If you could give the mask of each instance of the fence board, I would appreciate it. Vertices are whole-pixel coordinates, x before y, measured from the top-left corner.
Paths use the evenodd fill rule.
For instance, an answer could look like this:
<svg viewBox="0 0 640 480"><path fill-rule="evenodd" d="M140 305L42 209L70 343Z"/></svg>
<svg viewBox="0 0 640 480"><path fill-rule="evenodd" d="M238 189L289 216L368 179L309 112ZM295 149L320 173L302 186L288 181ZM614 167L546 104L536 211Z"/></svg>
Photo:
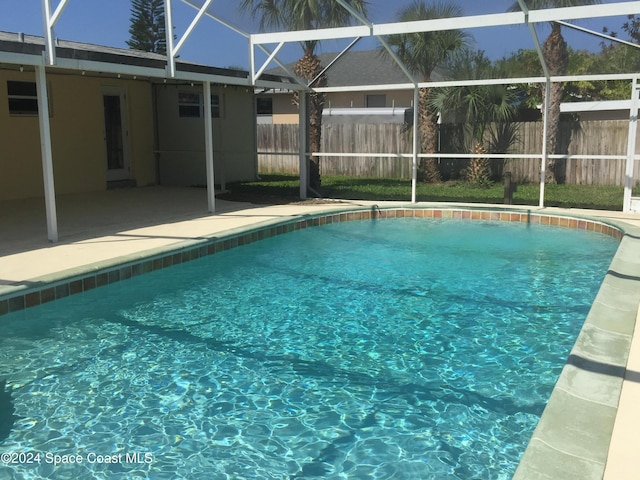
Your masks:
<svg viewBox="0 0 640 480"><path fill-rule="evenodd" d="M410 153L412 148L411 133L401 131L403 125L393 124L323 124L322 151L334 153ZM627 146L628 120L606 120L602 121L562 122L559 140L560 153L575 155L625 155ZM278 154L284 152L298 152L298 126L289 124L259 124L257 129L258 151L276 153L275 155L258 155L259 173L282 173L299 174L298 156ZM411 160L407 158L381 158L367 157L326 157L321 159L321 174L340 175L359 177L394 178L410 179L411 175ZM572 159L558 161L556 170L561 181L571 184L597 184L624 185L626 160ZM542 122L524 122L519 125L519 140L508 153L519 154L536 154L541 152L542 136ZM519 183L540 182L540 159L512 159L504 161L503 171L512 171L512 179ZM448 168L465 165L463 161L443 161L442 166ZM639 166L636 161L634 178L638 179Z"/></svg>

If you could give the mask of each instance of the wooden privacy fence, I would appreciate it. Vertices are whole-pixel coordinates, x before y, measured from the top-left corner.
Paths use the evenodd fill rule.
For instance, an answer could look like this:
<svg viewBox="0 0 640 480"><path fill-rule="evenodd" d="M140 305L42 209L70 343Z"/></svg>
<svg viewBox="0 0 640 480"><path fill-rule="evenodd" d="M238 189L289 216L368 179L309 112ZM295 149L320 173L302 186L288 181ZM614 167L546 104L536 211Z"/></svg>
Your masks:
<svg viewBox="0 0 640 480"><path fill-rule="evenodd" d="M383 124L332 124L322 126L322 151L332 153L383 153L388 154L411 153L411 138L409 133L401 131L401 125ZM298 143L298 126L291 124L258 124L258 152L270 152L258 155L260 173L286 173L299 174ZM321 173L328 175L341 175L359 177L388 178L411 178L411 160L399 157L387 158L360 156L356 157L322 157L321 162ZM294 153L288 155L281 153Z"/></svg>
<svg viewBox="0 0 640 480"><path fill-rule="evenodd" d="M330 153L357 153L410 154L412 146L411 131L403 132L400 124L323 124L322 151ZM626 155L628 128L628 120L605 120L600 121L562 122L559 142L560 154L598 156L603 155ZM258 126L258 152L270 152L258 155L260 173L285 173L298 174L298 126L288 124L262 125ZM578 184L624 185L626 159L569 158L556 161L556 176L561 183ZM321 174L381 178L411 178L411 158L397 158L363 157L325 157L321 159ZM540 154L542 147L542 122L526 122L518 124L518 140L507 153L518 154ZM540 160L536 158L523 159L493 160L494 167L501 163L502 170L512 172L512 179L517 183L538 182L540 178ZM446 159L441 162L442 169L458 172L466 166L467 160ZM634 179L640 178L640 162L636 162ZM446 139L442 137L442 145L447 144ZM446 135L446 129L442 129L442 135Z"/></svg>

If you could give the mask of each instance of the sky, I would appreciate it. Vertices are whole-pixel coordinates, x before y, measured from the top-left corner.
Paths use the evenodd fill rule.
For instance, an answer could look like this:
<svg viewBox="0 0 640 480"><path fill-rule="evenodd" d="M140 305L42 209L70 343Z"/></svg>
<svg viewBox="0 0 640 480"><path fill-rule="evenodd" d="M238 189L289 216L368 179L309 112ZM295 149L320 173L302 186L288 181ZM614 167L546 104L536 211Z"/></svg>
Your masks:
<svg viewBox="0 0 640 480"><path fill-rule="evenodd" d="M55 27L55 35L61 39L115 47L127 48L131 13L131 0L70 0ZM249 68L249 47L246 38L205 16L200 22L179 52L182 59L214 66ZM534 48L529 29L524 26L506 26L508 27L476 29L468 32L473 36L475 47L484 50L491 59L498 59L520 49ZM42 0L0 0L0 31L19 32L43 36ZM210 12L248 33L257 33L259 29L256 22L238 8L239 0L214 0L209 8ZM396 19L399 10L414 0L368 0L369 17L373 23L389 23ZM505 12L516 0L450 0L461 7L465 15L473 15ZM181 0L173 0L173 14L176 36L180 38L196 14L196 10ZM584 33L564 28L564 35L571 48L598 51L601 39ZM600 32L605 25L611 31L617 31L623 39L621 27L626 17L607 17L576 22L579 26ZM296 43L286 46L277 57L285 63L295 61L300 55L300 48ZM322 52L339 52L351 42L349 40L323 42L318 49ZM358 48L375 48L379 45L373 38L358 43ZM541 43L547 37L548 25L538 26ZM53 11L60 0L50 0ZM604 0L600 3L615 3L617 0ZM204 0L192 0L193 3L202 4ZM258 52L258 60L267 58Z"/></svg>

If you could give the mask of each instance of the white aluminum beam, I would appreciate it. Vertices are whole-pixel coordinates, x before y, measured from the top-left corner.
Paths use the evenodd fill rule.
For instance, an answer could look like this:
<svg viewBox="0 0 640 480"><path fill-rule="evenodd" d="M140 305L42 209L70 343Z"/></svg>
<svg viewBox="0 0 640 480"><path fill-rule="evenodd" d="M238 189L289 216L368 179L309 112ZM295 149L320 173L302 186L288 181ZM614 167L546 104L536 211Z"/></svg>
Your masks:
<svg viewBox="0 0 640 480"><path fill-rule="evenodd" d="M593 5L537 10L530 10L527 17L524 12L511 12L459 17L453 18L391 23L368 26L344 27L256 34L251 36L254 44L264 44L286 42L316 41L346 38L414 33L429 31L438 31L511 25L558 21L569 19L579 19L637 14L640 10L640 1L610 3L602 5Z"/></svg>
<svg viewBox="0 0 640 480"><path fill-rule="evenodd" d="M570 7L542 9L529 11L529 21L533 23L540 23L560 21L570 19L576 20L581 19L616 16L623 16L637 14L640 10L640 1L628 1L623 2L589 5Z"/></svg>
<svg viewBox="0 0 640 480"><path fill-rule="evenodd" d="M184 33L182 37L175 46L173 50L173 56L175 57L178 53L182 47L184 43L188 38L204 15L211 4L213 0L206 0L194 18L189 26Z"/></svg>
<svg viewBox="0 0 640 480"><path fill-rule="evenodd" d="M212 117L211 112L211 84L207 81L203 83L204 107L205 148L206 175L208 206L209 213L215 213L215 187L214 166L213 143Z"/></svg>
<svg viewBox="0 0 640 480"><path fill-rule="evenodd" d="M344 49L319 73L309 82L307 86L310 87L320 78L343 56L354 46L360 41L361 37L357 37Z"/></svg>
<svg viewBox="0 0 640 480"><path fill-rule="evenodd" d="M351 5L347 2L343 0L335 0L340 5L346 10L355 18L363 24L370 28L374 25L364 15L359 12Z"/></svg>
<svg viewBox="0 0 640 480"><path fill-rule="evenodd" d="M220 24L240 35L247 39L250 39L251 35L228 22L214 15L207 11L203 14ZM288 70L287 67L276 58L274 58L275 63L276 63L287 72L288 75L295 78L295 75ZM190 0L180 0L185 4L199 11L201 7ZM268 55L272 53L262 45L257 45L262 51ZM253 68L252 70L252 78L253 76ZM251 47L251 53L253 50Z"/></svg>
<svg viewBox="0 0 640 480"><path fill-rule="evenodd" d="M452 87L482 85L503 85L537 83L545 83L546 78L542 76L538 77L510 78L492 79L470 80L444 81L418 82L419 88L429 88ZM314 91L327 93L334 92L343 92L389 90L413 90L415 84L411 83L405 83L401 84L391 84L361 85L333 87L319 87L314 89ZM631 80L637 76L636 72L626 74L607 74L552 76L550 78L550 82L604 81L613 80Z"/></svg>
<svg viewBox="0 0 640 480"><path fill-rule="evenodd" d="M543 119L542 149L540 173L539 207L544 207L544 194L545 186L546 166L548 155L547 147L548 125L548 121L550 104L550 90L551 84L548 80L545 84L545 97Z"/></svg>
<svg viewBox="0 0 640 480"><path fill-rule="evenodd" d="M173 40L173 28L172 9L171 0L164 0L165 14L165 34L168 66L167 64L168 73L167 71L169 77L175 77L176 70L175 63L175 56Z"/></svg>
<svg viewBox="0 0 640 480"><path fill-rule="evenodd" d="M576 25L563 21L557 21L555 22L563 26L595 36L617 43L623 44L634 48L639 49L640 45L629 41L623 40L617 37L610 36L600 32L595 31Z"/></svg>
<svg viewBox="0 0 640 480"><path fill-rule="evenodd" d="M550 75L537 33L533 24L529 22L529 10L524 0L517 0L518 4L525 15L525 21L527 24L531 34L537 54L543 70L547 82L549 81Z"/></svg>
<svg viewBox="0 0 640 480"><path fill-rule="evenodd" d="M625 179L623 203L623 212L631 212L631 203L633 183L633 175L635 163L638 117L640 103L637 78L634 78L632 86L631 101L629 123L626 167L625 172Z"/></svg>
<svg viewBox="0 0 640 480"><path fill-rule="evenodd" d="M412 146L413 150L412 159L412 177L411 202L416 203L417 178L418 164L420 149L419 134L420 136L419 127L419 89L416 85L414 89L413 104L413 139Z"/></svg>
<svg viewBox="0 0 640 480"><path fill-rule="evenodd" d="M246 32L225 21L214 15L209 12L205 11L204 14L205 15L226 27L235 32L248 39L250 35ZM184 3L188 5L197 10L200 10L200 6L193 2L189 0L180 0Z"/></svg>
<svg viewBox="0 0 640 480"><path fill-rule="evenodd" d="M257 72L253 73L254 68L253 67L255 60L252 62L252 81L255 83L257 79L261 76L264 71L275 57L280 50L285 44L284 42L280 42L276 48L269 56L262 66Z"/></svg>
<svg viewBox="0 0 640 480"><path fill-rule="evenodd" d="M307 199L308 174L308 160L306 151L307 143L307 97L306 92L300 92L299 97L299 130L298 134L299 142L299 177L300 199Z"/></svg>
<svg viewBox="0 0 640 480"><path fill-rule="evenodd" d="M365 158L369 157L390 158L412 158L414 153L381 153L371 152L363 153L343 152L339 153L319 152L311 155L315 157L344 157ZM550 158L563 159L579 159L602 160L626 160L628 155L593 155L585 154L581 155L567 154L555 154L547 156ZM462 153L442 153L438 152L433 154L419 154L418 158L449 158L453 159L466 158L477 158L477 154L473 153L466 154ZM542 154L492 154L488 153L483 156L493 159L538 159L542 158ZM264 155L299 155L295 152L258 152ZM637 153L636 158L640 157Z"/></svg>
<svg viewBox="0 0 640 480"><path fill-rule="evenodd" d="M376 35L386 35L440 31L456 30L472 28L507 25L525 24L525 16L523 12L508 12L506 13L476 15L472 16L449 18L443 18L428 20L423 20L375 25L372 32Z"/></svg>
<svg viewBox="0 0 640 480"><path fill-rule="evenodd" d="M45 207L47 226L47 232L49 241L54 243L58 241L58 232L54 177L52 151L50 125L49 119L48 96L46 80L45 66L35 66L39 124L44 187Z"/></svg>
<svg viewBox="0 0 640 480"><path fill-rule="evenodd" d="M45 50L47 54L47 61L49 65L54 65L56 62L55 46L54 27L59 18L66 7L68 3L68 0L61 0L56 9L52 14L50 0L42 0L42 9L44 33L45 45Z"/></svg>
<svg viewBox="0 0 640 480"><path fill-rule="evenodd" d="M399 58L393 49L389 45L387 41L382 36L377 36L378 41L380 42L387 52L393 59L410 81L415 81L413 75ZM344 0L336 0L337 2L364 25L373 30L373 24L352 6ZM361 40L359 36L357 40Z"/></svg>
<svg viewBox="0 0 640 480"><path fill-rule="evenodd" d="M265 44L271 44L278 43L282 41L287 42L296 42L313 41L330 40L346 38L366 37L371 36L371 29L365 26L353 26L349 27L344 27L310 30L292 31L255 34L251 35L254 45Z"/></svg>

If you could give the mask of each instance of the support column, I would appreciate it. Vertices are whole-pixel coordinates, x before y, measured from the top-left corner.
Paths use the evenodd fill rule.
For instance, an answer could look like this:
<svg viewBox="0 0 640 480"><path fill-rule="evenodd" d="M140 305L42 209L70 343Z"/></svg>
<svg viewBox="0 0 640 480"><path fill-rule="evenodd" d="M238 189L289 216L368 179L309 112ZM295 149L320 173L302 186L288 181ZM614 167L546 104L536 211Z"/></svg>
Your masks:
<svg viewBox="0 0 640 480"><path fill-rule="evenodd" d="M548 154L547 149L548 122L549 112L549 102L551 82L549 77L547 77L545 85L545 97L543 121L542 157L541 161L540 178L540 187L539 206L544 208L544 192L545 188L546 166Z"/></svg>
<svg viewBox="0 0 640 480"><path fill-rule="evenodd" d="M416 203L417 174L419 157L418 158L420 145L419 138L420 132L418 123L419 121L419 89L417 84L414 89L413 106L413 146L412 169L412 179L411 202Z"/></svg>
<svg viewBox="0 0 640 480"><path fill-rule="evenodd" d="M46 81L46 74L44 66L35 66L37 94L39 125L43 173L45 204L47 225L48 238L50 242L58 242L58 235L57 218L55 192L51 140L48 101L48 95Z"/></svg>
<svg viewBox="0 0 640 480"><path fill-rule="evenodd" d="M308 173L307 142L307 91L299 91L299 164L300 186L300 199L307 199Z"/></svg>
<svg viewBox="0 0 640 480"><path fill-rule="evenodd" d="M211 111L211 87L209 81L203 83L204 107L205 144L206 173L207 183L208 211L211 213L215 213L215 200L214 167L212 118Z"/></svg>
<svg viewBox="0 0 640 480"><path fill-rule="evenodd" d="M631 203L633 183L633 175L635 163L636 143L638 123L639 98L638 97L638 79L634 77L632 84L632 93L630 107L629 128L628 135L627 156L625 174L624 199L623 202L623 212L631 212Z"/></svg>

